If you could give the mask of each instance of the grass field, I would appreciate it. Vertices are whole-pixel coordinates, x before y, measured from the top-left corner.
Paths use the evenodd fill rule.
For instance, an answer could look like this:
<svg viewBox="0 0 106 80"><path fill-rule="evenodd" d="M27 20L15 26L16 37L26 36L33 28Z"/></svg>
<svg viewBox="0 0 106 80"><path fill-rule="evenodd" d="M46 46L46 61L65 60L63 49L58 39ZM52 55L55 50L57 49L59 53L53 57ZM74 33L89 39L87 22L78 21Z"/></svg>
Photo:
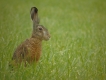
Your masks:
<svg viewBox="0 0 106 80"><path fill-rule="evenodd" d="M4 1L6 0L1 0L0 3L0 80L106 80L106 1L104 0L64 0L58 1L60 0L44 0L46 1L38 0L10 0ZM36 66L36 64L29 65L28 67L23 67L23 65L12 71L11 70L8 65L11 60L14 51L18 45L26 39L30 37L32 33L32 22L30 18L30 9L32 6L36 6L39 10L39 14L41 22L40 23L44 25L49 31L51 35L51 40L47 41L43 41L43 52L39 62Z"/></svg>

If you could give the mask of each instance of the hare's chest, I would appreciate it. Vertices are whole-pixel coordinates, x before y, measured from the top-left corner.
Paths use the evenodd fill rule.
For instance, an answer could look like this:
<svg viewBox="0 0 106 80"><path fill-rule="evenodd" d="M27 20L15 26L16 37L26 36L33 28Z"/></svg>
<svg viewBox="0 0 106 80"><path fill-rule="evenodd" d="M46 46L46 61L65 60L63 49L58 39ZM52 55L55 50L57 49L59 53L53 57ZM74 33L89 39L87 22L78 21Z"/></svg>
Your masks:
<svg viewBox="0 0 106 80"><path fill-rule="evenodd" d="M34 44L32 45L28 45L31 47L28 47L29 54L30 60L31 61L36 61L34 60L38 61L41 55L42 49L41 50L41 45Z"/></svg>

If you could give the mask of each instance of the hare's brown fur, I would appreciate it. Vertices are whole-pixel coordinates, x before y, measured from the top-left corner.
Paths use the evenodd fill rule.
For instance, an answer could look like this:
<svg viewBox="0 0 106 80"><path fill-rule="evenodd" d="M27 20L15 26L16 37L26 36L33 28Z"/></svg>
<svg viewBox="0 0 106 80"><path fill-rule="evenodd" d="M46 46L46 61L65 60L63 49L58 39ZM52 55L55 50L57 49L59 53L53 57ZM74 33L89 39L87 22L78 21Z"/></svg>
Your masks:
<svg viewBox="0 0 106 80"><path fill-rule="evenodd" d="M34 61L38 61L40 57L41 53L41 48L42 50L41 45L42 41L38 39L34 38L29 38L31 39L28 39L20 45L18 47L14 53L13 58L13 60L16 60L16 62L28 61L26 62L30 63Z"/></svg>
<svg viewBox="0 0 106 80"><path fill-rule="evenodd" d="M39 22L37 12L38 11L36 7L32 7L31 10L31 17L33 21L33 30L32 37L28 39L26 39L23 43L19 45L15 51L13 56L12 59L13 61L14 59L15 63L21 63L22 61L26 62L31 63L35 61L36 63L39 59L42 51L42 40L47 40L51 37L50 36L46 28L40 25L39 26Z"/></svg>

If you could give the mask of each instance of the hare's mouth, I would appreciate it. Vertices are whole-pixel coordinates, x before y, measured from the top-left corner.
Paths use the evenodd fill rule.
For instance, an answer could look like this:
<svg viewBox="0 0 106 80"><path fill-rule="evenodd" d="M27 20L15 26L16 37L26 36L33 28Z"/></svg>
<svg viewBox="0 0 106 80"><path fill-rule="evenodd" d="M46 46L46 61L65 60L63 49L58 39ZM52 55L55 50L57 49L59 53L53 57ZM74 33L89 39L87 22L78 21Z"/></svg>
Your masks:
<svg viewBox="0 0 106 80"><path fill-rule="evenodd" d="M47 41L50 39L50 35L49 34L44 36L44 40Z"/></svg>
<svg viewBox="0 0 106 80"><path fill-rule="evenodd" d="M47 37L43 39L46 41L50 40L50 37Z"/></svg>

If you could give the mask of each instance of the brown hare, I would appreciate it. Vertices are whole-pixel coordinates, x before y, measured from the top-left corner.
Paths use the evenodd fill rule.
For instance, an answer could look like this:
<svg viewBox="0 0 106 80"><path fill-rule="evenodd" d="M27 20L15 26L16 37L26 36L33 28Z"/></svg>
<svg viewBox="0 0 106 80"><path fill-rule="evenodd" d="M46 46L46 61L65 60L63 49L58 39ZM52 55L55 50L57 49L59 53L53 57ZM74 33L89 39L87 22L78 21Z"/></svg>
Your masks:
<svg viewBox="0 0 106 80"><path fill-rule="evenodd" d="M39 25L38 13L38 9L36 7L32 7L30 12L32 21L33 21L33 30L31 38L27 39L21 44L18 46L13 55L12 60L16 62L14 63L18 63L25 62L26 65L26 62L30 63L34 62L38 62L39 59L41 55L42 49L42 40L47 40L45 41L49 40L50 36L49 32L48 31L43 25Z"/></svg>

